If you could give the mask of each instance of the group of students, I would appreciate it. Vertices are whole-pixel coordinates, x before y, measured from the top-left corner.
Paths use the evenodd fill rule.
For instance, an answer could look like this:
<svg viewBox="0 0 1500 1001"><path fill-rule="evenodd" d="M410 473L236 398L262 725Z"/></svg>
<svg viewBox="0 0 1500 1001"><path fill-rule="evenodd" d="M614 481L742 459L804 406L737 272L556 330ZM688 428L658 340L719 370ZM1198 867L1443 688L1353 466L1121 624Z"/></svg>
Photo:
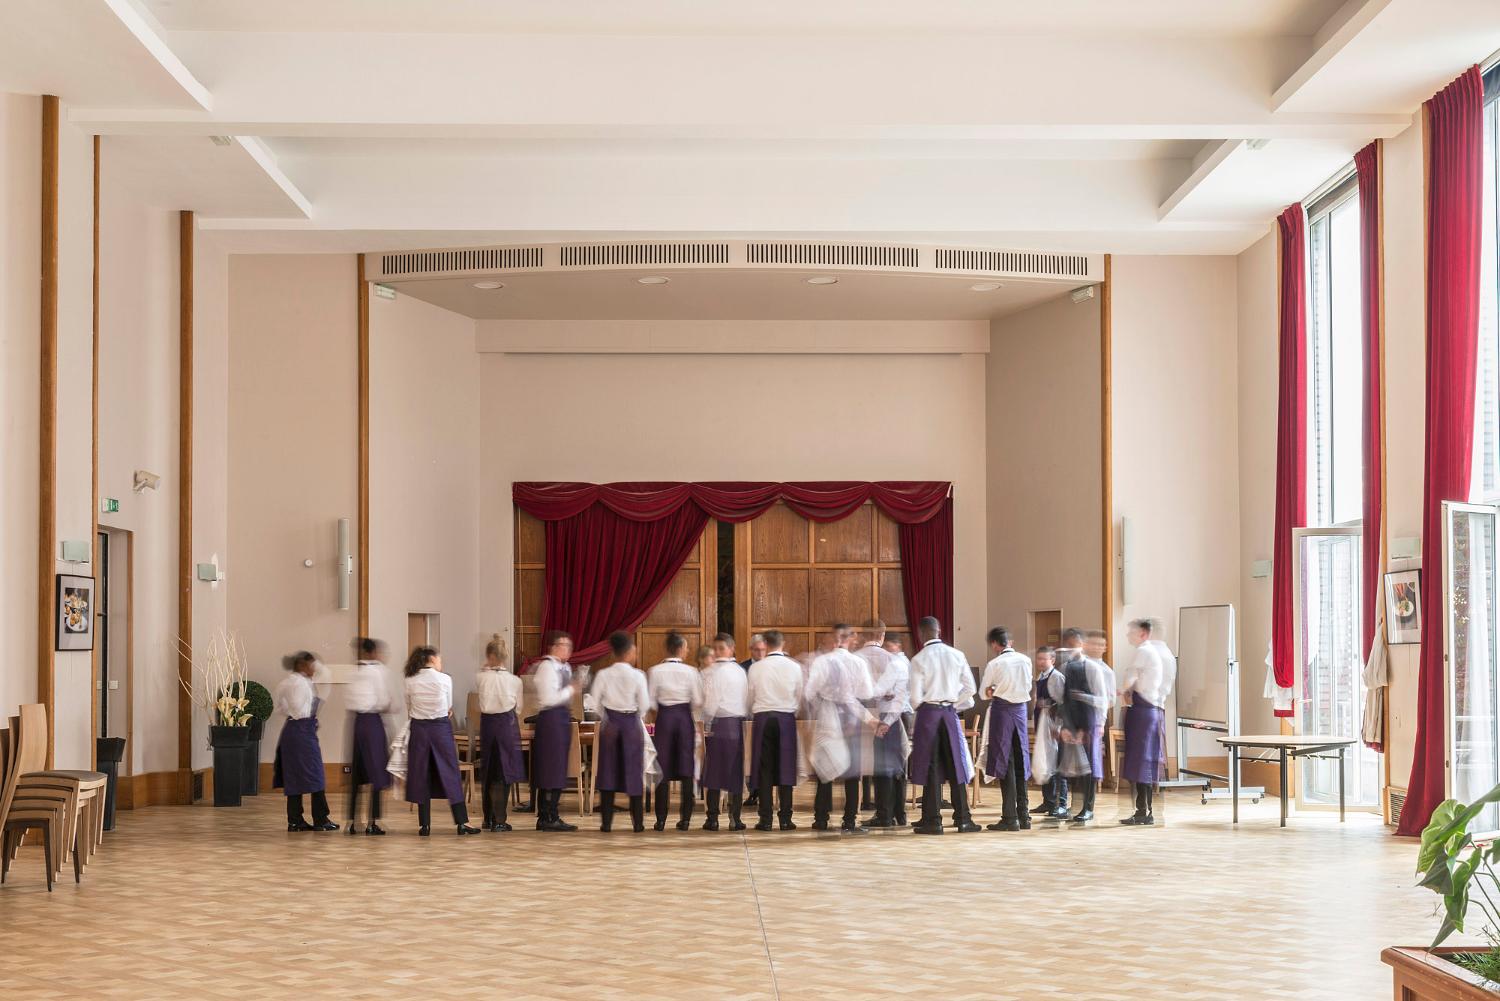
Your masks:
<svg viewBox="0 0 1500 1001"><path fill-rule="evenodd" d="M625 796L633 830L645 830L645 793L655 796L655 831L665 830L674 784L679 794L677 830L690 829L698 785L706 795L705 830L717 831L724 811L729 831L744 831L743 806L758 806L757 831L794 830L792 789L809 775L816 778L813 830L831 831L835 785L844 787L839 832L858 836L874 828L906 827L906 783L916 780L924 790L915 834L941 835L942 786L946 785L955 829L962 834L981 830L970 815L966 792L975 772L959 715L986 697L979 771L1002 788L1002 815L990 831L1030 829L1032 813L1066 821L1070 786L1080 808L1072 823L1089 823L1103 766L1103 734L1116 698L1127 697L1124 776L1135 785L1135 811L1123 824L1153 824L1153 790L1163 771L1163 709L1175 675L1175 661L1151 619L1130 622L1134 657L1118 680L1103 658L1107 641L1103 631L1064 630L1059 647L1038 649L1035 668L1000 626L987 635L991 657L977 686L966 656L942 641L938 621L927 617L917 626L921 646L909 661L880 621L833 627L814 654L793 659L775 629L756 636L749 661L737 661L732 636L720 633L689 665L685 637L669 634L665 660L641 672L632 635L618 631L608 639L613 662L591 679L571 666L572 638L556 632L533 670L536 706L529 765L521 750L521 679L509 671L501 639L493 636L477 678L484 831L506 832L510 786L528 780L538 831L566 832L578 829L560 818L559 801L568 779L575 687L587 685L589 707L599 718L593 765L603 831L612 831L619 794ZM408 725L387 745L383 715L390 710L380 643L363 637L348 694L353 736L347 831L356 835L360 785L371 787L366 835L380 835L380 796L395 776L405 781L405 799L417 805L420 835L429 835L433 794L448 799L459 836L481 833L469 824L451 721L452 682L435 647L413 649L403 672ZM329 817L317 731L317 658L304 651L285 658L288 675L276 691L276 707L288 717L277 748L274 785L286 792L288 831L338 830ZM858 820L862 779L873 794L873 817ZM1029 778L1041 784L1044 802L1033 810L1026 801ZM809 723L808 747L799 747L798 718ZM306 822L302 799L311 793L313 820ZM747 778L744 745L747 721L750 759Z"/></svg>

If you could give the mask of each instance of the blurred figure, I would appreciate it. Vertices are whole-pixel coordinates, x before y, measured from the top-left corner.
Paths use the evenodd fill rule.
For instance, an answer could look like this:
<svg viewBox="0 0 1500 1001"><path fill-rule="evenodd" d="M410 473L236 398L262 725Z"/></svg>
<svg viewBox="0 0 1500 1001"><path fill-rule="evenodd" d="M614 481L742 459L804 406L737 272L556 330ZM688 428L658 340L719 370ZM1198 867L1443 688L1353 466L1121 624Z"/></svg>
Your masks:
<svg viewBox="0 0 1500 1001"><path fill-rule="evenodd" d="M700 673L712 665L715 659L715 653L714 646L709 644L700 644L694 655L694 664Z"/></svg>
<svg viewBox="0 0 1500 1001"><path fill-rule="evenodd" d="M784 636L777 630L769 630L763 635L768 647L767 655L748 669L747 693L754 719L752 731L752 774L756 777L759 793L759 820L755 828L760 831L772 831L772 795L776 794L779 828L783 831L794 830L792 792L798 780L798 744L796 716L803 697L804 677L802 667L783 651Z"/></svg>
<svg viewBox="0 0 1500 1001"><path fill-rule="evenodd" d="M1000 821L987 825L991 831L1015 831L1031 828L1027 795L1027 780L1030 770L1029 742L1027 728L1027 707L1032 691L1032 666L1030 660L1012 647L1009 629L1000 626L990 629L987 640L992 658L987 665L980 687L983 695L991 701L984 721L985 773L1000 784L1002 793L1002 815Z"/></svg>
<svg viewBox="0 0 1500 1001"><path fill-rule="evenodd" d="M701 782L706 794L707 817L703 825L703 830L718 831L721 796L727 794L730 831L745 830L741 817L744 775L743 725L748 713L747 693L748 685L747 673L734 659L734 641L729 633L719 633L712 648L716 660L703 672L703 693L704 759Z"/></svg>
<svg viewBox="0 0 1500 1001"><path fill-rule="evenodd" d="M879 722L862 704L873 696L867 663L847 650L854 634L849 626L839 623L826 636L828 650L814 660L810 668L805 693L813 730L812 768L819 778L815 801L814 831L828 831L835 781L843 783L844 801L840 832L849 835L865 835L869 831L857 822L863 754L863 735L867 727L873 731Z"/></svg>
<svg viewBox="0 0 1500 1001"><path fill-rule="evenodd" d="M1063 662L1064 690L1061 709L1063 718L1059 771L1073 781L1075 799L1081 800L1080 811L1071 819L1076 825L1093 820L1097 786L1103 777L1103 729L1114 694L1113 682L1102 662L1085 656L1082 650L1067 648Z"/></svg>
<svg viewBox="0 0 1500 1001"><path fill-rule="evenodd" d="M865 661L871 678L871 704L878 721L873 744L871 785L874 815L864 822L864 826L875 828L893 828L904 798L903 782L906 756L909 746L903 714L908 712L908 664L904 656L898 656L885 649L886 625L877 618L865 621L860 634L861 644L855 654Z"/></svg>
<svg viewBox="0 0 1500 1001"><path fill-rule="evenodd" d="M317 696L312 680L317 670L317 658L309 651L300 651L283 658L283 667L289 673L278 685L274 694L274 708L287 716L279 737L273 767L273 788L281 788L286 795L288 832L339 830L339 825L331 822L326 795L326 780L318 735L317 711L322 700ZM304 817L303 794L311 794L313 821L309 824Z"/></svg>
<svg viewBox="0 0 1500 1001"><path fill-rule="evenodd" d="M926 835L942 835L943 829L940 808L941 784L948 781L955 825L960 833L972 833L981 830L970 818L966 793L972 774L958 713L974 705L975 685L973 672L963 654L940 640L940 623L931 616L923 618L918 626L922 646L912 660L910 678L911 701L917 707L908 774L923 784L922 815L913 832Z"/></svg>
<svg viewBox="0 0 1500 1001"><path fill-rule="evenodd" d="M685 637L675 631L668 634L665 643L667 658L647 671L650 700L656 708L654 743L661 776L655 792L655 831L664 831L670 805L672 781L678 782L680 799L677 831L688 831L695 803L693 786L696 774L696 742L695 719L701 709L703 697L701 677L698 670L682 661L687 645Z"/></svg>
<svg viewBox="0 0 1500 1001"><path fill-rule="evenodd" d="M1164 743L1165 702L1175 681L1175 659L1165 644L1156 638L1157 627L1154 620L1143 618L1131 621L1127 635L1128 641L1137 648L1135 654L1122 676L1120 695L1130 699L1124 718L1125 753L1120 775L1134 785L1135 810L1131 817L1122 819L1121 824L1132 826L1148 826L1154 824L1153 800L1155 788L1161 779L1165 762Z"/></svg>
<svg viewBox="0 0 1500 1001"><path fill-rule="evenodd" d="M1033 776L1043 789L1042 804L1032 808L1033 813L1053 819L1066 819L1068 808L1068 785L1066 779L1058 770L1062 719L1060 708L1064 695L1064 678L1062 672L1055 669L1055 651L1049 645L1038 648L1035 656L1036 678L1035 682L1036 728L1031 761Z"/></svg>
<svg viewBox="0 0 1500 1001"><path fill-rule="evenodd" d="M899 638L887 636L880 646L890 657L890 669L897 673L891 682L890 710L899 712L902 732L900 738L900 757L890 790L892 827L903 828L907 826L906 804L910 777L907 768L911 736L914 732L915 718L914 707L910 699L910 660L905 653L902 642ZM896 709L895 697L900 695L900 708Z"/></svg>
<svg viewBox="0 0 1500 1001"><path fill-rule="evenodd" d="M750 657L740 663L741 667L747 670L754 662L764 659L768 651L767 645L763 635L759 633L755 633L750 637L748 649Z"/></svg>
<svg viewBox="0 0 1500 1001"><path fill-rule="evenodd" d="M363 832L367 835L378 836L387 833L377 824L381 814L381 792L390 786L388 742L383 715L390 709L390 698L386 682L385 645L371 637L360 637L355 642L358 660L346 692L346 703L352 715L352 747L348 801L349 835L358 834L357 815L358 794L361 784L370 785L369 821Z"/></svg>
<svg viewBox="0 0 1500 1001"><path fill-rule="evenodd" d="M1084 656L1091 662L1095 669L1103 675L1110 698L1110 710L1114 708L1117 686L1115 673L1105 660L1108 647L1108 635L1105 630L1093 629L1086 632L1083 645ZM1104 725L1109 725L1109 716L1107 712Z"/></svg>
<svg viewBox="0 0 1500 1001"><path fill-rule="evenodd" d="M406 800L417 805L420 836L430 836L432 792L436 786L449 802L457 834L461 836L481 833L478 829L469 826L450 714L452 707L452 681L442 670L441 658L436 648L424 645L414 648L405 666L405 695L410 724L407 752Z"/></svg>
<svg viewBox="0 0 1500 1001"><path fill-rule="evenodd" d="M573 651L573 641L569 634L559 631L551 635L545 656L535 667L533 672L538 710L534 725L532 745L532 784L537 800L537 831L568 832L577 830L576 826L561 820L559 809L562 790L566 787L569 755L572 743L571 701L574 693L573 670L568 661Z"/></svg>
<svg viewBox="0 0 1500 1001"><path fill-rule="evenodd" d="M652 707L646 676L633 666L636 660L636 646L629 633L617 631L608 639L615 662L594 676L592 691L602 719L598 730L596 783L601 792L601 832L612 831L616 792L627 794L633 832L644 831L643 799L646 782L645 715Z"/></svg>
<svg viewBox="0 0 1500 1001"><path fill-rule="evenodd" d="M523 688L522 680L510 672L504 640L499 634L493 634L486 646L486 658L476 677L476 690L480 715L480 758L483 768L482 778L483 829L498 833L513 830L506 820L511 786L526 778L518 718Z"/></svg>

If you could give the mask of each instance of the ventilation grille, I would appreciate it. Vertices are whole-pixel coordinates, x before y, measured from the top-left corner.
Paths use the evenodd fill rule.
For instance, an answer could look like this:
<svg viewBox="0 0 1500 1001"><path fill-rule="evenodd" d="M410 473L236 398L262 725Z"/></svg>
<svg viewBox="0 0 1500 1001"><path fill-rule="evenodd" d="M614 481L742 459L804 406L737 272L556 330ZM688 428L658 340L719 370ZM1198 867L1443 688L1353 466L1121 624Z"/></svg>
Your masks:
<svg viewBox="0 0 1500 1001"><path fill-rule="evenodd" d="M413 275L452 272L501 270L542 267L543 261L543 247L520 247L399 253L382 255L381 266L383 276Z"/></svg>
<svg viewBox="0 0 1500 1001"><path fill-rule="evenodd" d="M855 266L894 268L918 268L919 254L917 247L877 245L786 243L751 243L746 246L747 263L760 264Z"/></svg>
<svg viewBox="0 0 1500 1001"><path fill-rule="evenodd" d="M562 246L560 260L563 267L576 267L615 265L648 265L721 264L729 262L729 245L725 243L673 243L669 244L607 244Z"/></svg>
<svg viewBox="0 0 1500 1001"><path fill-rule="evenodd" d="M994 272L1068 278L1089 278L1089 258L1085 255L1053 254L1009 251L938 248L936 252L936 269L968 272Z"/></svg>
<svg viewBox="0 0 1500 1001"><path fill-rule="evenodd" d="M1393 827L1399 827L1401 815L1407 796L1407 790L1391 787L1388 791L1389 812L1390 816L1389 825Z"/></svg>

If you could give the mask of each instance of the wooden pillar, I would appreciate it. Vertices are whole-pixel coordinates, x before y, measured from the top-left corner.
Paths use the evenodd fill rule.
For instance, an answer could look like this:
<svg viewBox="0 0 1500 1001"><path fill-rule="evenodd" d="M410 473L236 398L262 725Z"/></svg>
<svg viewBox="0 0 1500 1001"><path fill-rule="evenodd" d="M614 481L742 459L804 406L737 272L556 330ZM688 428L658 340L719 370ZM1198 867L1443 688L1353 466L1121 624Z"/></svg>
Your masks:
<svg viewBox="0 0 1500 1001"><path fill-rule="evenodd" d="M51 95L42 96L41 173L39 376L38 562L37 699L46 707L48 723L46 762L49 768L54 765L55 705L55 582L57 551L56 510L59 257L59 98Z"/></svg>
<svg viewBox="0 0 1500 1001"><path fill-rule="evenodd" d="M1100 320L1101 394L1101 478L1103 529L1102 617L1101 628L1112 634L1115 599L1116 561L1115 530L1113 513L1112 446L1112 257L1108 253L1104 257L1104 277L1101 289ZM1112 642L1104 658L1112 664L1115 659Z"/></svg>
<svg viewBox="0 0 1500 1001"><path fill-rule="evenodd" d="M89 542L91 557L91 570L96 579L95 600L97 609L106 582L98 578L103 557L98 548L99 512L99 351L100 318L99 295L100 269L100 206L101 148L100 135L92 138L93 173L92 254L92 311L91 390L92 412L91 437L91 532ZM96 641L91 652L90 717L92 738L99 736L99 710L101 697L99 665L101 652ZM97 740L90 740L90 760L97 768Z"/></svg>
<svg viewBox="0 0 1500 1001"><path fill-rule="evenodd" d="M179 421L177 626L178 644L178 677L185 684L192 685L193 622L192 503L193 469L194 373L194 322L193 318L195 217L191 210L179 213ZM178 686L178 737L179 803L191 803L192 737L192 704L187 691Z"/></svg>
<svg viewBox="0 0 1500 1001"><path fill-rule="evenodd" d="M357 549L358 630L361 637L369 634L370 583L369 568L370 538L370 432L369 425L370 381L370 345L369 328L370 290L365 275L364 255L360 254L357 259L358 431L358 506Z"/></svg>

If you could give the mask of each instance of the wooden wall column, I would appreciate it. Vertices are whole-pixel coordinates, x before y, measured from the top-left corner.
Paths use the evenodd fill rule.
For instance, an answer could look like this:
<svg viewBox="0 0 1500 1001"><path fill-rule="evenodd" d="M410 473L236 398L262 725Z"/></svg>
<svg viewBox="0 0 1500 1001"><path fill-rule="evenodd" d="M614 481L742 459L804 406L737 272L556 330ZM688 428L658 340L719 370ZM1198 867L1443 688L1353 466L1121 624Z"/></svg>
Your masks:
<svg viewBox="0 0 1500 1001"><path fill-rule="evenodd" d="M39 379L38 563L37 700L47 707L47 767L54 766L55 702L55 600L54 581L57 556L56 520L58 335L59 264L59 98L48 94L42 100L41 167Z"/></svg>
<svg viewBox="0 0 1500 1001"><path fill-rule="evenodd" d="M358 428L358 498L357 553L358 631L361 636L369 635L370 582L369 571L370 531L369 515L370 503L369 479L370 465L369 401L370 391L370 345L369 328L370 290L365 275L364 254L358 254L357 260Z"/></svg>
<svg viewBox="0 0 1500 1001"><path fill-rule="evenodd" d="M103 556L98 547L99 517L99 348L100 217L101 136L95 135L92 140L93 166L92 263L92 313L91 390L92 412L91 439L92 463L91 488L91 531L89 543L91 555L91 570L96 580L95 600L97 604L106 582L98 578ZM99 711L102 694L99 669L101 651L95 642L91 655L90 717L92 737L99 737ZM97 741L90 741L90 760L97 768Z"/></svg>
<svg viewBox="0 0 1500 1001"><path fill-rule="evenodd" d="M179 213L179 363L178 578L177 582L178 676L183 683L192 685L193 624L192 501L193 470L194 372L194 250L195 218L192 210ZM187 691L178 686L178 793L180 803L191 803L192 739L192 704Z"/></svg>
<svg viewBox="0 0 1500 1001"><path fill-rule="evenodd" d="M1104 277L1101 289L1100 319L1101 385L1101 474L1103 525L1103 551L1102 628L1112 634L1115 597L1116 563L1115 528L1113 513L1112 458L1112 256L1104 255ZM1112 664L1115 660L1112 642L1105 659Z"/></svg>

